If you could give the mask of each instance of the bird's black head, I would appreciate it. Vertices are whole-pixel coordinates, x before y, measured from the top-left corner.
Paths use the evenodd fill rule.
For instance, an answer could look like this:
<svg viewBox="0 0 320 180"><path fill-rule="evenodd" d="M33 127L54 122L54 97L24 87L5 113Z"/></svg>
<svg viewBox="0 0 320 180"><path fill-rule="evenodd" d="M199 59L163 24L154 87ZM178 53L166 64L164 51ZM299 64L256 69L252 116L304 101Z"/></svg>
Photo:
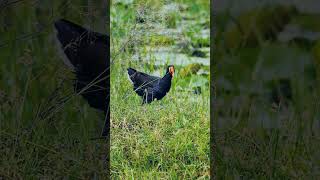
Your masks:
<svg viewBox="0 0 320 180"><path fill-rule="evenodd" d="M174 65L170 65L167 67L167 70L166 74L168 74L168 72L171 76L172 78L174 76L175 68L174 70Z"/></svg>

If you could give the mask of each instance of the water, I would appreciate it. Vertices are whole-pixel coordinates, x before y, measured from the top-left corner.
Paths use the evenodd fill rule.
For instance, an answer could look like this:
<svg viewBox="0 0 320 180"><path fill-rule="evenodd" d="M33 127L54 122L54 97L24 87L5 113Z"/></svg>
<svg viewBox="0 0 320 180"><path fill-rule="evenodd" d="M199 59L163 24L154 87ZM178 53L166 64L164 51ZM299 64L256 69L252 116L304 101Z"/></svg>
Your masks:
<svg viewBox="0 0 320 180"><path fill-rule="evenodd" d="M210 48L205 48L199 49L202 51L206 53L208 57L203 58L199 57L192 57L186 54L180 53L175 51L175 47L170 46L172 47L167 47L147 48L148 54L146 57L144 57L143 61L147 62L151 62L155 65L174 64L172 65L184 66L189 64L198 63L208 66L210 65L210 60L209 56L210 52ZM133 60L139 60L139 56L136 54L133 58Z"/></svg>

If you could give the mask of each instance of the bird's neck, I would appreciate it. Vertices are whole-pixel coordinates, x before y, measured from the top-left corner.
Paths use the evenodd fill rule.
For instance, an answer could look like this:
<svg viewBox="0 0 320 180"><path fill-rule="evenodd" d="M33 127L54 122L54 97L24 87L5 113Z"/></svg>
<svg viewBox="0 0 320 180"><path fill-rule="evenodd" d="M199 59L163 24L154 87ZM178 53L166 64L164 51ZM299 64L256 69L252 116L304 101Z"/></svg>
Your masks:
<svg viewBox="0 0 320 180"><path fill-rule="evenodd" d="M168 90L168 88L169 90L171 86L171 82L172 76L168 73L165 75L164 76L160 81L159 84L160 88L167 92Z"/></svg>
<svg viewBox="0 0 320 180"><path fill-rule="evenodd" d="M171 73L166 73L162 78L162 80L171 80L172 78L173 77L169 74Z"/></svg>

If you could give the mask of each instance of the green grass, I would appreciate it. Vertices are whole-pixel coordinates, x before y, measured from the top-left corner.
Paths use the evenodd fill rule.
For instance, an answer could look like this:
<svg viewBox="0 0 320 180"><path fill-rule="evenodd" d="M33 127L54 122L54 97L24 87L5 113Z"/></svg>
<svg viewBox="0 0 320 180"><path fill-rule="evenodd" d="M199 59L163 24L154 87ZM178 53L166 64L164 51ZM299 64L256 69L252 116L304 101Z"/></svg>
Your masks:
<svg viewBox="0 0 320 180"><path fill-rule="evenodd" d="M209 179L209 103L210 99L208 78L197 75L183 77L178 74L183 65L175 65L176 73L172 81L172 86L169 93L161 100L150 104L142 105L142 99L135 93L127 75L127 68L132 67L144 72L151 73L159 72L163 76L168 65L164 59L162 65L155 65L158 57L153 57L150 62L144 59L153 54L146 47L154 47L167 46L177 42L178 37L173 34L163 36L157 34L159 29L151 27L155 24L165 28L174 28L179 26L181 12L177 11L175 16L166 17L160 10L167 4L162 1L135 1L126 8L120 3L113 5L111 11L111 24L112 40L111 53L114 57L111 72L111 169L112 178L119 179ZM142 8L146 9L143 17L147 20L143 23L136 23L135 13ZM180 4L195 8L203 6L203 1L197 5L191 1L173 1ZM193 85L202 81L201 86L202 93L198 95L193 93ZM118 51L122 47L135 47L130 51ZM133 60L133 56L137 54L141 55L141 60ZM201 16L197 12L189 11L195 17ZM192 32L197 28L183 29ZM209 8L203 8L204 12Z"/></svg>
<svg viewBox="0 0 320 180"><path fill-rule="evenodd" d="M170 178L180 177L181 178L207 177L209 169L208 159L209 147L209 93L207 89L200 95L192 95L192 92L178 92L175 87L179 82L179 76L174 77L172 89L163 100L154 102L149 105L141 105L141 98L136 95L132 90L132 86L125 75L126 69L114 65L112 69L112 82L117 82L118 85L111 87L114 94L111 98L111 119L112 123L111 138L111 166L113 177L128 178L131 174L135 177L150 177L151 175L155 177Z"/></svg>

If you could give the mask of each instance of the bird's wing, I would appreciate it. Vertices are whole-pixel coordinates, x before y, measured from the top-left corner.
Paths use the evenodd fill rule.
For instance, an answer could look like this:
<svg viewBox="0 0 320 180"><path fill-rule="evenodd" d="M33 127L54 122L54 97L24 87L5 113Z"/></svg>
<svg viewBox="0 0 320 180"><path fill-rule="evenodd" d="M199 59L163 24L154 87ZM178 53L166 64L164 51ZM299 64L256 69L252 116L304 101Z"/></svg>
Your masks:
<svg viewBox="0 0 320 180"><path fill-rule="evenodd" d="M129 68L128 71L129 78L133 85L135 90L138 88L143 89L155 86L159 81L161 79L160 77L152 76L142 72L137 71L131 68Z"/></svg>

